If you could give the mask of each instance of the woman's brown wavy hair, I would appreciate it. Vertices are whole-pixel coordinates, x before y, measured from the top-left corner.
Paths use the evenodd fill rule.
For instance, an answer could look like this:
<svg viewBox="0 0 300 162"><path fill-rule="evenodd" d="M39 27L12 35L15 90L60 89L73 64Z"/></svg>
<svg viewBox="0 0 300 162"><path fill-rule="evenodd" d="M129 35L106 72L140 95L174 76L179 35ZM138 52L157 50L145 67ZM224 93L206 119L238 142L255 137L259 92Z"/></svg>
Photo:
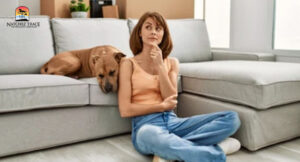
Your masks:
<svg viewBox="0 0 300 162"><path fill-rule="evenodd" d="M136 55L138 54L142 51L143 47L143 44L142 39L140 36L140 34L142 26L146 20L149 17L155 20L158 24L162 26L164 30L164 34L161 42L159 45L159 46L162 51L163 59L167 58L171 51L173 47L173 46L169 30L168 26L163 16L156 12L146 12L146 13L142 15L137 24L134 28L131 34L130 39L130 46L131 50L135 56Z"/></svg>

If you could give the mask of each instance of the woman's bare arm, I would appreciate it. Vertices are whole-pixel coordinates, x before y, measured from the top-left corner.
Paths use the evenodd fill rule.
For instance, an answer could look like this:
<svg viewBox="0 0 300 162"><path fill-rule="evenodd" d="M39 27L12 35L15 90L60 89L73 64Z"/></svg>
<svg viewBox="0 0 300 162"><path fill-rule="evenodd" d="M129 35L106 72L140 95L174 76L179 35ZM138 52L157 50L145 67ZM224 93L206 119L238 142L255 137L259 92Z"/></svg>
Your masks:
<svg viewBox="0 0 300 162"><path fill-rule="evenodd" d="M163 98L164 99L168 97L173 95L177 95L177 80L179 68L179 63L177 59L175 58L169 58L170 60L171 68L168 74L167 69L163 66L159 67L159 74L160 86L161 94Z"/></svg>

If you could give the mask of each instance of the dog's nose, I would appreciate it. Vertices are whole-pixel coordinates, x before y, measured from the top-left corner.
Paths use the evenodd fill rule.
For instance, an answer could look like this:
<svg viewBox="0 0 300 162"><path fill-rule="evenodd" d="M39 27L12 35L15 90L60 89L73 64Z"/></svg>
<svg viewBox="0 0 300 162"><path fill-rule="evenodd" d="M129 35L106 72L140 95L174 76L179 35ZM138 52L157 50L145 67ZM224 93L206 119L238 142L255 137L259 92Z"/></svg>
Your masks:
<svg viewBox="0 0 300 162"><path fill-rule="evenodd" d="M112 91L112 85L108 83L106 83L105 86L105 90L108 94L108 92Z"/></svg>

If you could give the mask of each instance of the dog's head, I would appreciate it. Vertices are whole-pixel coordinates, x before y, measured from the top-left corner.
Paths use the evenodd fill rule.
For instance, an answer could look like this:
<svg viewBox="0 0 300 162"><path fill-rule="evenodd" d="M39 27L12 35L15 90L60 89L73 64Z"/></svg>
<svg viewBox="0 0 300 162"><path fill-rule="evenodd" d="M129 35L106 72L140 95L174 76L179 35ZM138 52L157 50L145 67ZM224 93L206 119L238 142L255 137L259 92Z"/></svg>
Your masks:
<svg viewBox="0 0 300 162"><path fill-rule="evenodd" d="M105 53L103 53L92 55L92 61L94 65L94 69L97 80L101 89L104 93L107 93L111 91L116 92L118 89L118 84L119 68L119 64L122 58L126 56L123 53L114 51L105 51Z"/></svg>

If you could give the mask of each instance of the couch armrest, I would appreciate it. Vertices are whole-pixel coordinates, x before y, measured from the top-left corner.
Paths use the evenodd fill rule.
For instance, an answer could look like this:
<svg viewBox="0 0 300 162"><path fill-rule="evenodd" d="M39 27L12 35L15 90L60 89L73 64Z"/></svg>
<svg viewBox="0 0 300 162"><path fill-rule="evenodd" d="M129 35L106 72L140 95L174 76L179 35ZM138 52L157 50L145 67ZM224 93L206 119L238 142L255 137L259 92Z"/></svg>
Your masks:
<svg viewBox="0 0 300 162"><path fill-rule="evenodd" d="M267 53L249 52L242 52L234 51L216 50L212 50L213 61L224 60L245 60L262 61L275 61L275 55L271 53Z"/></svg>

